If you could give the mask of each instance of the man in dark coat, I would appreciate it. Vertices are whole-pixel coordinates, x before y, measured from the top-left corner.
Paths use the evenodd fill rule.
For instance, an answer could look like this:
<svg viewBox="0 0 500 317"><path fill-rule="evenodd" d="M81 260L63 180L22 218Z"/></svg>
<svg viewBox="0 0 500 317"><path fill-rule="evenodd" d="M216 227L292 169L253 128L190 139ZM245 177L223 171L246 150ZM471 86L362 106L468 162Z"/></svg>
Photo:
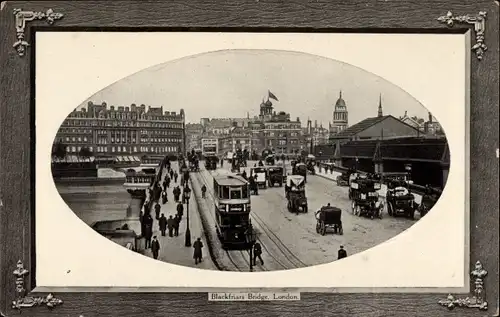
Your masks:
<svg viewBox="0 0 500 317"><path fill-rule="evenodd" d="M178 236L179 235L179 231L180 219L178 215L174 215L176 216L172 219L174 220L173 222L174 236Z"/></svg>
<svg viewBox="0 0 500 317"><path fill-rule="evenodd" d="M254 245L254 251L253 249L254 254L253 259L253 265L256 265L256 261L257 257L260 261L262 266L264 263L264 262L261 256L262 254L262 248L259 242L256 242Z"/></svg>
<svg viewBox="0 0 500 317"><path fill-rule="evenodd" d="M177 184L178 177L178 174L176 170L174 173L174 180Z"/></svg>
<svg viewBox="0 0 500 317"><path fill-rule="evenodd" d="M159 220L159 227L162 236L165 236L165 233L167 225L167 220L163 213L161 216Z"/></svg>
<svg viewBox="0 0 500 317"><path fill-rule="evenodd" d="M174 197L175 202L179 202L179 198L180 198L181 191L178 185L177 187L175 187L173 191Z"/></svg>
<svg viewBox="0 0 500 317"><path fill-rule="evenodd" d="M206 193L207 189L205 184L203 184L201 188L202 194L202 198L205 198L206 197Z"/></svg>
<svg viewBox="0 0 500 317"><path fill-rule="evenodd" d="M161 207L159 203L156 203L155 208L155 219L158 220L159 220L161 209Z"/></svg>
<svg viewBox="0 0 500 317"><path fill-rule="evenodd" d="M151 244L151 248L153 256L154 259L158 259L160 247L159 241L158 241L156 236L154 236Z"/></svg>
<svg viewBox="0 0 500 317"><path fill-rule="evenodd" d="M172 216L169 216L169 219L167 221L167 225L169 233L169 237L173 237L174 220Z"/></svg>
<svg viewBox="0 0 500 317"><path fill-rule="evenodd" d="M173 177L174 175L174 172L171 168L169 172L170 178L171 179L175 178Z"/></svg>
<svg viewBox="0 0 500 317"><path fill-rule="evenodd" d="M202 252L203 244L200 238L196 238L198 239L193 243L194 252L193 257L195 261L195 264L197 264L202 261Z"/></svg>
<svg viewBox="0 0 500 317"><path fill-rule="evenodd" d="M342 259L343 258L347 257L347 253L342 245L341 245L339 250L338 251L338 260Z"/></svg>
<svg viewBox="0 0 500 317"><path fill-rule="evenodd" d="M179 222L182 219L183 215L183 209L184 211L183 205L180 201L177 205L177 214L179 218Z"/></svg>
<svg viewBox="0 0 500 317"><path fill-rule="evenodd" d="M145 248L147 249L151 247L151 240L153 232L152 227L153 220L150 215L146 215L145 228Z"/></svg>
<svg viewBox="0 0 500 317"><path fill-rule="evenodd" d="M171 180L169 176L167 175L165 180L166 182L166 188L169 188Z"/></svg>

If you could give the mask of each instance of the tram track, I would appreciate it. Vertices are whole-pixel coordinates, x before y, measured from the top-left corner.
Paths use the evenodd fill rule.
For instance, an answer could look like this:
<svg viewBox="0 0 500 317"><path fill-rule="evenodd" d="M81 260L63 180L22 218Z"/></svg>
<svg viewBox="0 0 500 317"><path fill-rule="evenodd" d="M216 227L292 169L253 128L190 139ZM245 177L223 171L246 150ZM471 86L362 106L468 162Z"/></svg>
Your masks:
<svg viewBox="0 0 500 317"><path fill-rule="evenodd" d="M232 265L238 271L246 271L250 267L250 263L251 259L247 258L249 254L242 250L234 251L225 250L224 254L225 253L229 261ZM206 171L207 170L203 170L199 173L196 174L199 181L205 184L207 188L207 192L210 197L211 201L214 202L215 198L212 190L207 179L201 172ZM263 271L268 271L268 267L262 265L254 268L259 268ZM209 212L211 218L215 223L215 218L213 214ZM214 176L209 172L211 176Z"/></svg>
<svg viewBox="0 0 500 317"><path fill-rule="evenodd" d="M256 212L251 212L250 215L251 219L258 225L259 232L266 237L269 242L265 241L260 236L257 239L265 251L267 255L273 259L275 263L283 269L290 269L297 268L306 267L307 265L291 251ZM282 255L280 258L274 254L276 253L273 249ZM202 175L202 177L206 185L207 183L206 178ZM209 173L213 176L212 172L210 170ZM213 195L210 191L212 198L213 200Z"/></svg>

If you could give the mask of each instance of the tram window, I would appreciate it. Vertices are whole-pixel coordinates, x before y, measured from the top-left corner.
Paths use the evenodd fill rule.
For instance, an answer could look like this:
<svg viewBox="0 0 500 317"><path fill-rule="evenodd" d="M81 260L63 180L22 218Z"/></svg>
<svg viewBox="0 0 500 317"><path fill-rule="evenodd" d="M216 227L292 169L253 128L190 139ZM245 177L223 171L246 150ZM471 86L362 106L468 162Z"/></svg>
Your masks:
<svg viewBox="0 0 500 317"><path fill-rule="evenodd" d="M248 191L248 186L243 186L242 189L242 199L244 199L248 198L248 194L249 190Z"/></svg>
<svg viewBox="0 0 500 317"><path fill-rule="evenodd" d="M241 190L238 188L239 189L235 189L231 190L231 199L241 199Z"/></svg>
<svg viewBox="0 0 500 317"><path fill-rule="evenodd" d="M220 198L224 199L228 199L230 198L229 187L225 186L223 186L222 189L222 197Z"/></svg>

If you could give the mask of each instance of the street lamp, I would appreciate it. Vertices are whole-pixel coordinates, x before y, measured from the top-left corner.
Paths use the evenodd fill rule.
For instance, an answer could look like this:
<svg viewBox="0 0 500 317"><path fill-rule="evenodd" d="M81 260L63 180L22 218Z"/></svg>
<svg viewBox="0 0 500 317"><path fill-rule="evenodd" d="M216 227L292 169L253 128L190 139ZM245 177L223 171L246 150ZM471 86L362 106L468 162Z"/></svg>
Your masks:
<svg viewBox="0 0 500 317"><path fill-rule="evenodd" d="M253 254L253 247L256 241L256 234L251 225L248 228L245 233L246 237L247 246L249 251L250 261L250 272L254 271L253 270L253 263L254 259Z"/></svg>
<svg viewBox="0 0 500 317"><path fill-rule="evenodd" d="M185 197L183 197L186 202L187 208L187 221L185 239L185 245L186 247L190 247L191 245L191 238L189 220L189 200L191 195L191 191L189 187L187 185L184 189L183 196Z"/></svg>
<svg viewBox="0 0 500 317"><path fill-rule="evenodd" d="M411 164L405 164L405 170L407 171L409 179L407 180L409 181L411 180L411 176L412 166Z"/></svg>

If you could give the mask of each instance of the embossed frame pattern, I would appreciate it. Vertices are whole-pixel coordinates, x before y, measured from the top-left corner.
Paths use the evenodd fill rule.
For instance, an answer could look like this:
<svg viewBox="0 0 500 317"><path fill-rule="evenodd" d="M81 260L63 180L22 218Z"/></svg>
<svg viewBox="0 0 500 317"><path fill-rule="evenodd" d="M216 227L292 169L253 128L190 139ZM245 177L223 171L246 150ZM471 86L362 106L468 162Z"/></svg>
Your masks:
<svg viewBox="0 0 500 317"><path fill-rule="evenodd" d="M20 258L31 273L24 287L31 291L35 285L34 266L35 261L34 244L34 193L31 182L34 171L30 163L34 158L31 141L34 137L34 119L31 114L33 87L30 77L35 62L30 50L34 45L34 32L47 24L41 20L26 23L25 34L30 46L25 57L20 57L13 45L17 40L13 12L15 8L36 12L46 12L50 9L65 16L53 24L52 30L83 30L87 27L95 28L120 27L131 31L139 27L160 27L187 30L191 28L244 28L249 31L258 30L275 30L352 32L369 29L381 32L416 32L457 33L474 32L470 25L458 23L450 27L437 19L450 11L455 16L469 15L474 16L483 11L487 13L484 41L488 47L481 60L471 58L470 74L471 78L470 175L471 215L470 262L481 261L488 273L484 279L486 300L490 304L487 311L457 307L452 313L437 303L447 298L442 294L427 294L381 293L349 294L303 293L301 302L242 302L220 303L207 302L206 293L56 293L65 303L53 309L45 307L26 308L29 316L143 316L162 316L174 311L180 316L230 315L235 316L245 315L250 311L268 316L345 315L368 316L399 316L405 314L420 316L486 316L498 315L498 237L499 204L498 199L498 155L499 63L499 2L462 0L390 1L266 1L200 1L175 0L166 2L153 1L17 1L0 3L2 53L0 59L1 66L0 123L0 200L0 312L8 317L19 313L11 304L17 298L15 268ZM452 294L463 299L470 294Z"/></svg>

